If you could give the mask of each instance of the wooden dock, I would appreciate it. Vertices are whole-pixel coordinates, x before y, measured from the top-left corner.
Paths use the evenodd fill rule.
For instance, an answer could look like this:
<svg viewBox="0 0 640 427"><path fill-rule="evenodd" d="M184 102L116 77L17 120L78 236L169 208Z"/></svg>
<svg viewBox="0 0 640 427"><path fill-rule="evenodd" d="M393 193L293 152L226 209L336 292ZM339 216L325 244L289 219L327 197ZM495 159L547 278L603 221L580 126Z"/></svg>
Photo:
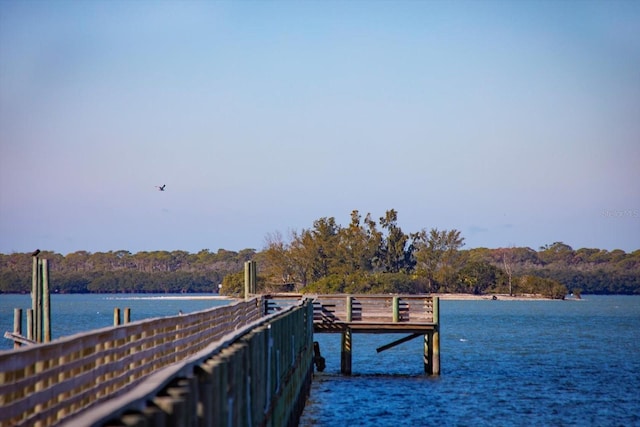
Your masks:
<svg viewBox="0 0 640 427"><path fill-rule="evenodd" d="M385 334L406 334L406 336L377 349L379 353L413 339L421 337L424 339L424 372L429 375L440 375L439 304L439 298L428 295L335 295L270 294L265 296L268 302L268 310L273 311L289 305L303 298L312 299L314 307L314 333L342 333L341 356L341 372L346 375L350 375L352 371L352 333Z"/></svg>
<svg viewBox="0 0 640 427"><path fill-rule="evenodd" d="M312 306L307 300L266 316L264 302L259 296L224 306L190 314L145 320L83 333L45 343L39 343L0 353L0 427L17 426L47 427L57 425L80 426L106 426L143 425L150 426L281 425L294 424L301 413L309 390L312 373Z"/></svg>
<svg viewBox="0 0 640 427"><path fill-rule="evenodd" d="M19 348L0 352L0 427L17 426L170 426L174 425L197 426L272 426L295 425L303 409L310 387L314 365L321 371L319 346L312 341L314 333L338 333L342 335L341 373L351 375L353 333L400 334L406 335L378 349L384 351L409 340L424 337L424 369L428 375L440 375L439 336L439 302L437 297L400 295L320 295L274 294L269 295L250 295L244 300L200 312L121 324L48 342L23 345Z"/></svg>

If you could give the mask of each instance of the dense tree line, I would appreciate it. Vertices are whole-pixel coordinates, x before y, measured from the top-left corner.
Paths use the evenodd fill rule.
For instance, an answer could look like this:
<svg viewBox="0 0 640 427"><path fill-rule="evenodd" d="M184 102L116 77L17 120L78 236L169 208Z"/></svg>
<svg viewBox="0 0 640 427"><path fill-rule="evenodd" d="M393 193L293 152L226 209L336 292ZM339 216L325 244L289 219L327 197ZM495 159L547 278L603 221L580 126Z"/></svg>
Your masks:
<svg viewBox="0 0 640 427"><path fill-rule="evenodd" d="M264 290L292 289L304 292L339 293L386 293L391 292L414 293L434 292L497 293L519 294L530 293L541 294L551 298L563 298L568 292L640 294L640 250L629 254L619 250L580 249L576 251L559 241L536 250L529 248L479 248L464 250L464 239L458 230L424 229L414 233L406 233L398 226L396 210L390 210L376 222L369 213L363 218L358 211L352 211L350 224L346 227L339 226L333 217L317 219L312 228L293 233L285 240L280 233L268 234L265 247L260 254L260 274L258 285ZM227 291L241 293L243 282L242 274L226 276L223 286Z"/></svg>
<svg viewBox="0 0 640 427"><path fill-rule="evenodd" d="M116 293L158 293L215 292L225 276L242 270L244 262L255 257L256 251L252 249L247 249L237 252L219 249L217 253L204 249L195 254L182 251L160 251L131 253L125 250L93 253L81 251L64 255L43 250L39 256L48 259L51 273L50 285L53 292L66 293L88 293L93 292ZM14 253L9 255L0 255L0 292L11 293L29 292L31 288L31 278L32 260L31 254Z"/></svg>
<svg viewBox="0 0 640 427"><path fill-rule="evenodd" d="M183 251L162 251L131 253L125 250L93 253L81 251L65 255L43 251L40 256L49 259L51 267L52 289L57 292L216 292L222 282L222 292L228 295L241 294L244 286L243 269L244 262L252 259L258 262L258 287L260 291L292 290L306 292L331 293L422 293L430 292L505 293L513 294L536 293L553 298L563 298L568 292L604 294L640 294L640 250L629 254L619 250L581 249L575 250L561 241L536 249L517 247L491 249L485 248L463 249L464 239L458 230L425 229L412 233L405 233L398 224L398 213L390 209L375 222L370 213L362 217L358 211L352 211L350 224L344 228L332 217L317 219L311 228L291 232L286 240L279 232L267 235L262 251L247 249L237 252L220 249L216 254L206 249L194 254ZM31 254L0 255L0 292L29 292L31 284Z"/></svg>

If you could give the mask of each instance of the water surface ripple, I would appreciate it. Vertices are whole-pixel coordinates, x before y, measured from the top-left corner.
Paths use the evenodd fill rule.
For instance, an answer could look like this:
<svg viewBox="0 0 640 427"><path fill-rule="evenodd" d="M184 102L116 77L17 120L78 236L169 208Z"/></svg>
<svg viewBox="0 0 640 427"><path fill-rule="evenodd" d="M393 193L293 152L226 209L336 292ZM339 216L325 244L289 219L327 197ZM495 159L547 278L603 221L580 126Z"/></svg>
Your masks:
<svg viewBox="0 0 640 427"><path fill-rule="evenodd" d="M379 354L374 349L399 337L395 335L354 335L353 377L339 376L340 335L316 335L328 364L325 372L316 374L300 426L522 426L640 426L640 296L586 296L580 301L441 301L441 354L442 374L438 379L422 376L422 341L417 339Z"/></svg>

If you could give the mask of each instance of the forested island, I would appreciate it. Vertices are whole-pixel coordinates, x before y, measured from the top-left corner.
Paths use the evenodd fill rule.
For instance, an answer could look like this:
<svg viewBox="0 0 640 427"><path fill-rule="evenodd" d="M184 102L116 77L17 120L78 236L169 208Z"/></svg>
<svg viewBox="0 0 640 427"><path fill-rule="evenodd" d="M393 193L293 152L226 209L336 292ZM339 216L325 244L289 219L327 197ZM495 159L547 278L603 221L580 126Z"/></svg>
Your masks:
<svg viewBox="0 0 640 427"><path fill-rule="evenodd" d="M207 248L195 253L178 250L130 253L126 250L93 253L79 251L63 255L44 249L39 256L49 260L52 293L207 293L220 291L222 295L240 295L244 285L244 261L255 260L258 267L258 290L262 292L289 291L316 293L461 293L484 294L498 293L514 295L539 294L549 298L563 298L568 294L640 294L640 249L630 253L588 248L574 249L565 243L556 242L535 250L527 247L489 248L464 249L464 239L458 230L424 229L414 233L406 233L398 226L396 210L389 210L375 222L369 213L363 218L358 211L352 211L349 226L340 226L332 216L315 220L311 228L291 232L286 239L278 232L266 236L262 250L245 249L238 252L221 249L214 253ZM28 293L31 288L31 253L0 254L0 293Z"/></svg>

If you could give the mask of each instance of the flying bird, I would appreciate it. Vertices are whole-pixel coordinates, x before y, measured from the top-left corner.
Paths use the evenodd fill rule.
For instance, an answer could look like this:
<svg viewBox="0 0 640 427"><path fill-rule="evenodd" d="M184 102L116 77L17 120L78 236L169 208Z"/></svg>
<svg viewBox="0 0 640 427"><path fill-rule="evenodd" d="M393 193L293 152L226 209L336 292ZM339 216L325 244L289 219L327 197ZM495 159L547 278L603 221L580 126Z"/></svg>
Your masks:
<svg viewBox="0 0 640 427"><path fill-rule="evenodd" d="M36 249L31 255L34 257L35 257L41 252L40 249Z"/></svg>
<svg viewBox="0 0 640 427"><path fill-rule="evenodd" d="M166 184L165 184L161 186L156 186L156 189L157 187L159 191L165 191Z"/></svg>

